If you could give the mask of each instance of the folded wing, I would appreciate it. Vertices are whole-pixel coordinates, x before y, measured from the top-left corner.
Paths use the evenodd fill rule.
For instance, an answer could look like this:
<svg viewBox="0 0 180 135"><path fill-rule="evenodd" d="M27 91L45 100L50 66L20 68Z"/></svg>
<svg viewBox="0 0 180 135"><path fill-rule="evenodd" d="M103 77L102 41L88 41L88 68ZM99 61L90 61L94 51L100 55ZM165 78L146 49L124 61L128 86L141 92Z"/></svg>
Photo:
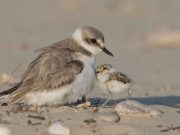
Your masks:
<svg viewBox="0 0 180 135"><path fill-rule="evenodd" d="M52 90L58 88L59 88L70 83L74 81L75 77L83 70L83 64L81 61L77 60L73 60L73 50L69 50L68 48L62 48L58 50L53 50L55 49L51 48L47 51L48 48L46 48L45 51L41 50L42 51L40 55L30 64L26 72L23 74L21 83L10 95L11 99L12 97L12 102L22 99L28 93L26 92L47 91Z"/></svg>

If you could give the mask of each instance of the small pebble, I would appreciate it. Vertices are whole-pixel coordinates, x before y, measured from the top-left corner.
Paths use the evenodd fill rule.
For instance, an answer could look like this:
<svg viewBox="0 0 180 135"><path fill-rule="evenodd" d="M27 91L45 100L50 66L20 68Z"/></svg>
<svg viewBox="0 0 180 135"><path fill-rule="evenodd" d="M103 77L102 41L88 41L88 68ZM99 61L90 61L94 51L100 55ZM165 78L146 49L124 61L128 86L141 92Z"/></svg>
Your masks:
<svg viewBox="0 0 180 135"><path fill-rule="evenodd" d="M8 104L9 103L5 103L5 102L0 105L2 106L7 106Z"/></svg>
<svg viewBox="0 0 180 135"><path fill-rule="evenodd" d="M88 119L84 120L84 122L86 127L95 127L97 124L96 119L95 121L92 117L91 119Z"/></svg>
<svg viewBox="0 0 180 135"><path fill-rule="evenodd" d="M4 73L2 74L0 74L0 85L10 84L9 85L16 83L18 80L12 76L8 74Z"/></svg>
<svg viewBox="0 0 180 135"><path fill-rule="evenodd" d="M30 120L27 121L28 125L32 125L32 121Z"/></svg>
<svg viewBox="0 0 180 135"><path fill-rule="evenodd" d="M0 75L0 84L2 84L6 82L10 79L10 75L8 75L4 73L5 74Z"/></svg>
<svg viewBox="0 0 180 135"><path fill-rule="evenodd" d="M83 121L88 125L93 124L91 123L96 123L96 120L92 119L88 119Z"/></svg>
<svg viewBox="0 0 180 135"><path fill-rule="evenodd" d="M87 107L91 106L91 102L87 101L86 103L85 101L85 106L87 106Z"/></svg>
<svg viewBox="0 0 180 135"><path fill-rule="evenodd" d="M0 135L12 135L12 133L10 129L4 126L0 125Z"/></svg>
<svg viewBox="0 0 180 135"><path fill-rule="evenodd" d="M180 113L180 111L177 111L177 113Z"/></svg>
<svg viewBox="0 0 180 135"><path fill-rule="evenodd" d="M49 134L52 135L70 135L70 129L67 127L63 126L60 122L56 122L56 123L51 124L48 129Z"/></svg>
<svg viewBox="0 0 180 135"><path fill-rule="evenodd" d="M162 128L164 126L160 125L157 125L158 128Z"/></svg>
<svg viewBox="0 0 180 135"><path fill-rule="evenodd" d="M111 122L118 122L120 119L119 115L115 112L105 112L107 113L103 113L99 115L98 116L97 118L104 121Z"/></svg>
<svg viewBox="0 0 180 135"><path fill-rule="evenodd" d="M92 110L93 113L97 113L99 110L99 108L97 107L93 107Z"/></svg>
<svg viewBox="0 0 180 135"><path fill-rule="evenodd" d="M45 117L41 116L38 116L28 115L28 118L36 119L41 120L45 120Z"/></svg>

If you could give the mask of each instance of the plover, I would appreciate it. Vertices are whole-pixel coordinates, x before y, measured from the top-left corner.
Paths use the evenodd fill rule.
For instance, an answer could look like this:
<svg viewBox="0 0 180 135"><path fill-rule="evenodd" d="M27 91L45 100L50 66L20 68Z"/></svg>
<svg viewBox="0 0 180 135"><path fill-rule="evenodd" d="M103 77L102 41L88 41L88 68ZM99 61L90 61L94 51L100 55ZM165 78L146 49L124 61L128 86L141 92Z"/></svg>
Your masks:
<svg viewBox="0 0 180 135"><path fill-rule="evenodd" d="M101 88L106 91L108 95L108 99L104 102L102 106L105 106L112 98L112 94L117 93L121 93L123 91L127 91L128 89L128 95L127 99L129 99L131 96L132 92L130 87L132 83L132 80L124 74L120 72L116 71L115 70L112 66L113 65L108 64L105 64L97 66L96 71L96 73L97 81Z"/></svg>
<svg viewBox="0 0 180 135"><path fill-rule="evenodd" d="M51 45L37 50L37 52L40 52L39 56L35 60L31 62L24 74L23 74L21 82L12 88L0 93L1 97L2 95L9 95L5 97L10 97L12 103L20 103L22 102L31 105L39 106L48 105L62 105L76 102L79 98L84 97L87 93L91 91L94 85L95 77L95 56L102 51L111 56L114 55L104 47L104 37L102 33L95 28L88 26L84 26L75 30L75 32L68 38L58 42Z"/></svg>

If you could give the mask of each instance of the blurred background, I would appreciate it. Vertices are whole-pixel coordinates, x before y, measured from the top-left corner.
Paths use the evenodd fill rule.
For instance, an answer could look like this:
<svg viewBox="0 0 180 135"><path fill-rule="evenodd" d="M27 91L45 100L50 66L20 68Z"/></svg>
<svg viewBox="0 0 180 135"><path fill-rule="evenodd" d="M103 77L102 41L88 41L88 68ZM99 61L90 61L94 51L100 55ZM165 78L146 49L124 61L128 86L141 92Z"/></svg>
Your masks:
<svg viewBox="0 0 180 135"><path fill-rule="evenodd" d="M141 93L142 96L152 95L177 95L180 87L180 26L180 1L178 0L97 0L17 0L0 0L0 68L1 82L4 74L10 75L16 67L20 64L20 68L13 74L13 77L18 80L29 64L38 54L32 52L36 49L46 46L63 39L70 35L77 27L84 25L88 25L96 27L104 33L107 48L114 53L115 57L110 57L102 53L97 56L97 64L110 63L120 71L124 72L136 82L134 95Z"/></svg>

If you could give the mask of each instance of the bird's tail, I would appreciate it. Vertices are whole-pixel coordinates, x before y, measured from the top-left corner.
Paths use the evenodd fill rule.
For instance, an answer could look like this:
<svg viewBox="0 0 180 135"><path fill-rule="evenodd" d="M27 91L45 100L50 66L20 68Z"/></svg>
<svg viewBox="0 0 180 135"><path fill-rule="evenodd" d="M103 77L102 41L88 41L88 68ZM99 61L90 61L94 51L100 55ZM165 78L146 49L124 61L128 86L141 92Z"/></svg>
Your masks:
<svg viewBox="0 0 180 135"><path fill-rule="evenodd" d="M22 83L23 82L21 82L17 84L13 87L4 91L0 92L0 99L8 97L8 96L19 88Z"/></svg>

